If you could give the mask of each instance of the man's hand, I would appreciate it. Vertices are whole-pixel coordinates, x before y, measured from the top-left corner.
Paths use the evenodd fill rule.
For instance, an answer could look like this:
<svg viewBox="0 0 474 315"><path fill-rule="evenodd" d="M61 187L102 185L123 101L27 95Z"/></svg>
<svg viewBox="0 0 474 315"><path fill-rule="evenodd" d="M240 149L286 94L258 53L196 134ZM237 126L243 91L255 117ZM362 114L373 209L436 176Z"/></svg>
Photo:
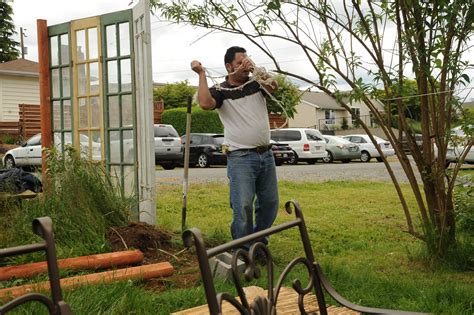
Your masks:
<svg viewBox="0 0 474 315"><path fill-rule="evenodd" d="M248 72L252 72L254 71L254 67L252 61L247 57L243 59L242 62L241 66L239 67L241 71L248 73Z"/></svg>
<svg viewBox="0 0 474 315"><path fill-rule="evenodd" d="M196 61L198 60L193 60L191 63L191 69L198 74L206 73L205 72L204 68L201 63L202 62Z"/></svg>

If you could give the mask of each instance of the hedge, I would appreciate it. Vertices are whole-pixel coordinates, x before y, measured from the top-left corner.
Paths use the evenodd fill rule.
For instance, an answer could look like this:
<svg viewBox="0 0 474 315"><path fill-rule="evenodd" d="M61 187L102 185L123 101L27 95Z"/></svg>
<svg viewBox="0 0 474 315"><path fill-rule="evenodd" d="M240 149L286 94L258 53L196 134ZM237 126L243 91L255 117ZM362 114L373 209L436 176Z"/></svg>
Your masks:
<svg viewBox="0 0 474 315"><path fill-rule="evenodd" d="M223 133L223 126L219 118L217 111L205 111L196 106L192 108L191 132L196 133ZM186 126L186 108L176 108L174 109L168 109L163 112L161 120L163 124L169 124L173 125L180 135L184 135Z"/></svg>

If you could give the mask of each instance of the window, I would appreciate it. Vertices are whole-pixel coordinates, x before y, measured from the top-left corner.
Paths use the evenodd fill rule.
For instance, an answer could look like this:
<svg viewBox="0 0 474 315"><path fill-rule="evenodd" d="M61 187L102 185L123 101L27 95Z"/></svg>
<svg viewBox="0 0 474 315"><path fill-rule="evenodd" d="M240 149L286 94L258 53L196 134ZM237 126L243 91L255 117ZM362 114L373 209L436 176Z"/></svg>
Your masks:
<svg viewBox="0 0 474 315"><path fill-rule="evenodd" d="M325 112L325 124L327 125L331 125L335 124L335 119L336 117L335 112L334 110L326 109Z"/></svg>
<svg viewBox="0 0 474 315"><path fill-rule="evenodd" d="M196 145L198 145L202 143L202 137L198 135L191 135L191 144Z"/></svg>
<svg viewBox="0 0 474 315"><path fill-rule="evenodd" d="M27 141L26 146L32 146L41 145L41 135L36 135L34 136Z"/></svg>
<svg viewBox="0 0 474 315"><path fill-rule="evenodd" d="M271 131L271 139L275 141L297 141L301 140L301 134L299 130L273 130L275 131Z"/></svg>
<svg viewBox="0 0 474 315"><path fill-rule="evenodd" d="M319 141L323 139L322 135L317 131L315 130L305 130L305 135L306 133L307 140L312 141Z"/></svg>
<svg viewBox="0 0 474 315"><path fill-rule="evenodd" d="M360 108L357 108L355 107L351 109L352 115L351 114L352 123L353 125L357 125L358 124L356 120L357 117L361 118L360 117Z"/></svg>
<svg viewBox="0 0 474 315"><path fill-rule="evenodd" d="M154 128L154 137L179 137L178 133L177 132L173 127L164 125L155 125Z"/></svg>

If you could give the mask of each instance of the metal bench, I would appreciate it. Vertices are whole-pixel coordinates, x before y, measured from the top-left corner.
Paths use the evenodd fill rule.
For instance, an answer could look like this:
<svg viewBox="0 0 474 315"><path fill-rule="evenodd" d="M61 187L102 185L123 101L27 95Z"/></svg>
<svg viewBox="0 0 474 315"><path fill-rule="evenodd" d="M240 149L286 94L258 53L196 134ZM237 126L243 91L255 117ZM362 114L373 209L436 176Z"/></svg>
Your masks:
<svg viewBox="0 0 474 315"><path fill-rule="evenodd" d="M290 214L295 211L296 219L247 236L207 250L200 229L194 228L185 231L182 236L186 247L195 246L207 301L208 312L212 315L219 314L231 314L229 307L241 314L306 314L311 313L328 314L352 314L358 312L372 314L423 314L413 312L367 307L352 303L337 293L315 259L301 209L296 201L288 201L285 206L286 211ZM284 269L274 285L273 263L271 253L267 247L258 241L265 237L292 228L298 228L304 250L305 256L293 259ZM238 299L228 293L217 293L214 284L209 259L227 251L233 251L232 260L232 278L238 293ZM242 259L245 263L244 276L246 281L259 277L260 271L257 265L257 255L259 251L266 256L267 264L268 290L264 291L264 294L250 297L249 290L243 288L237 266L238 259ZM296 279L292 283L293 289L284 288L283 284L288 275L297 266L304 266L308 272L309 278L307 286L303 288L300 280ZM335 300L344 307L336 307L326 305L323 289ZM286 297L291 296L289 290L293 291L292 303L294 303L292 310L283 310L281 305L287 305L289 301L282 301ZM175 314L203 314L203 309L195 308ZM241 249L243 244L253 244L248 252ZM311 300L314 305L308 307L305 303Z"/></svg>
<svg viewBox="0 0 474 315"><path fill-rule="evenodd" d="M52 220L48 217L33 219L32 226L33 232L41 237L44 241L39 243L19 246L10 248L0 249L0 258L36 252L45 250L48 269L48 274L51 287L51 299L44 295L37 293L29 293L14 299L0 307L0 315L2 315L25 303L33 301L38 301L46 306L50 314L59 314L64 315L73 314L69 306L63 301L60 284L59 270L57 262L55 246L52 227Z"/></svg>

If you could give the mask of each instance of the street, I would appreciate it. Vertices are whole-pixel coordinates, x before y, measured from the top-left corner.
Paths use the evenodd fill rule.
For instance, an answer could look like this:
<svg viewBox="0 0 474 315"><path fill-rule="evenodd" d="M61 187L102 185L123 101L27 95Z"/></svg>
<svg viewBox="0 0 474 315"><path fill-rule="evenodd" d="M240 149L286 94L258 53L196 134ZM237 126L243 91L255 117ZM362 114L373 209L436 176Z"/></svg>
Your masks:
<svg viewBox="0 0 474 315"><path fill-rule="evenodd" d="M277 167L277 175L279 180L285 180L301 182L307 181L316 182L322 182L330 180L334 180L338 181L345 180L388 181L392 181L383 163L374 162L369 163L355 162L346 164L338 163L329 163L331 164L317 163L314 165L309 165L301 163L297 165L283 165ZM200 183L220 181L227 183L226 166L214 166L206 169L196 168L189 168L189 183ZM156 184L178 184L182 183L183 177L183 168L177 168L173 170L160 170L156 171ZM403 183L407 183L408 181L399 162L395 160L391 160L390 164L399 182Z"/></svg>

